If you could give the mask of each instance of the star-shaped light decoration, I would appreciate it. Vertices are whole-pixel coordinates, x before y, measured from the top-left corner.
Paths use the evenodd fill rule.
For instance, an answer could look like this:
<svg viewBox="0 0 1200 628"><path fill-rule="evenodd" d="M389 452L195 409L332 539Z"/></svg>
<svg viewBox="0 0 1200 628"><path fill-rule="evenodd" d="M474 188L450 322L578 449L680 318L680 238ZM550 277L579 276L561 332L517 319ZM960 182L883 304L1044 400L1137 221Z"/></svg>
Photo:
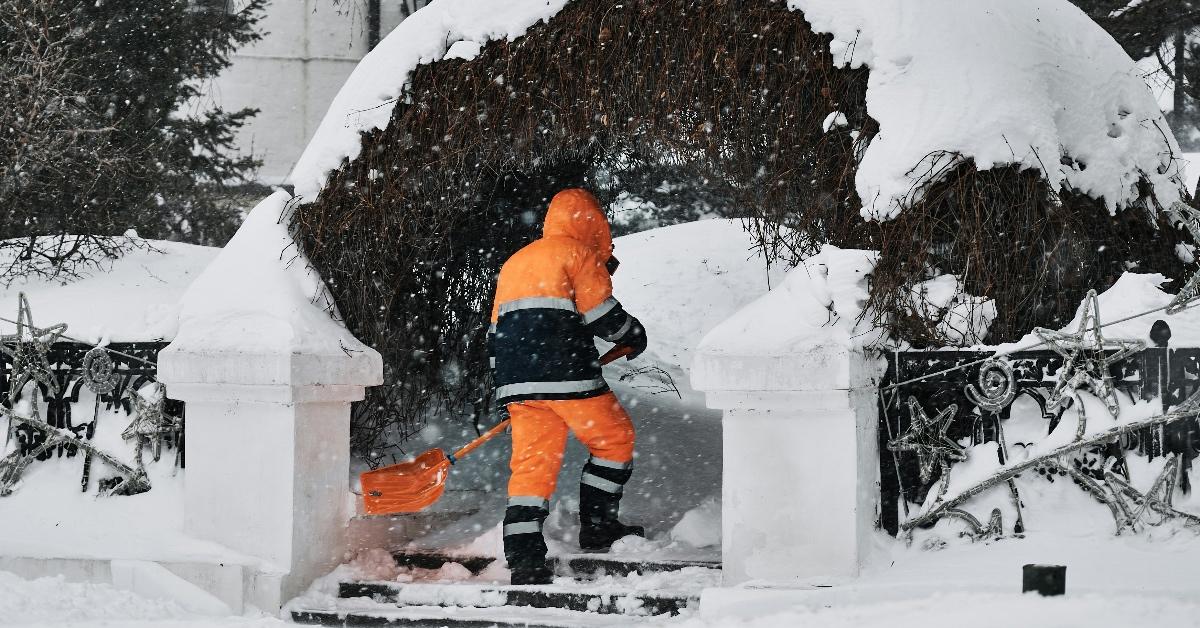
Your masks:
<svg viewBox="0 0 1200 628"><path fill-rule="evenodd" d="M1193 526L1200 525L1200 517L1176 509L1173 502L1174 494L1179 475L1179 458L1177 454L1170 454L1162 470L1148 491L1144 493L1140 492L1119 476L1109 470L1105 472L1105 479L1110 491L1114 517L1116 521L1118 534L1127 529L1135 531L1144 523L1147 513L1154 511L1160 518L1159 522L1148 525L1158 525L1169 518L1179 518Z"/></svg>
<svg viewBox="0 0 1200 628"><path fill-rule="evenodd" d="M1191 276L1166 308L1166 313L1170 315L1183 310L1200 297L1200 270ZM1175 221L1182 223L1192 236L1194 241L1200 242L1200 211L1180 201L1173 203L1170 209Z"/></svg>
<svg viewBox="0 0 1200 628"><path fill-rule="evenodd" d="M1084 386L1103 401L1113 417L1119 414L1119 403L1109 370L1110 365L1144 349L1146 342L1126 339L1106 340L1102 334L1096 290L1090 290L1085 298L1079 330L1071 334L1043 328L1035 328L1034 333L1050 348L1064 358L1064 363L1058 374L1058 379L1047 401L1047 409L1053 409L1066 403L1071 393Z"/></svg>
<svg viewBox="0 0 1200 628"><path fill-rule="evenodd" d="M945 476L949 469L949 461L965 461L967 457L964 448L946 436L948 430L957 412L957 405L953 404L942 410L931 420L915 398L910 396L908 402L910 417L910 425L908 431L888 443L888 449L892 451L914 451L918 458L920 478L923 484L931 481L935 466Z"/></svg>
<svg viewBox="0 0 1200 628"><path fill-rule="evenodd" d="M33 325L31 310L25 294L22 291L19 295L19 306L15 334L0 336L0 350L10 357L12 366L9 390L9 402L14 402L29 382L34 381L42 383L53 396L58 393L58 383L51 370L47 355L50 348L66 330L67 325L62 323L46 328L39 328Z"/></svg>
<svg viewBox="0 0 1200 628"><path fill-rule="evenodd" d="M154 383L155 388L152 399L148 400L138 391L130 391L128 395L134 410L134 417L127 428L122 432L122 438L127 440L140 439L152 440L178 430L180 426L179 418L169 414L165 410L166 395L161 383Z"/></svg>

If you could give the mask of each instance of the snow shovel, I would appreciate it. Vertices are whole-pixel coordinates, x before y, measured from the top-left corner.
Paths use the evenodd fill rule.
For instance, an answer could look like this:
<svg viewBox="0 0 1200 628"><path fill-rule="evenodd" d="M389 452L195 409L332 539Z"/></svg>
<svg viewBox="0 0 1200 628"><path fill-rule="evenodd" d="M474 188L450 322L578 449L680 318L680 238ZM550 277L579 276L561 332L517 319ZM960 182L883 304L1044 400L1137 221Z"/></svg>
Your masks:
<svg viewBox="0 0 1200 628"><path fill-rule="evenodd" d="M510 420L504 420L451 455L438 448L432 449L409 461L362 473L360 478L365 515L382 515L417 512L436 502L443 493L451 465L504 431L508 426ZM631 353L631 348L617 345L600 358L601 364L608 364Z"/></svg>

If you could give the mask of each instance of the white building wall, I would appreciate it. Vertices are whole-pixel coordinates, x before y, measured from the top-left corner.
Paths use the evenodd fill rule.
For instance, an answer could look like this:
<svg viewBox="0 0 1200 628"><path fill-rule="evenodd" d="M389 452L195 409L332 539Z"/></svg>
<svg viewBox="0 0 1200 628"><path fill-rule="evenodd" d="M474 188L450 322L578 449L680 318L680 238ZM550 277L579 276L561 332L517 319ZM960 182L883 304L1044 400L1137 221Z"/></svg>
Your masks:
<svg viewBox="0 0 1200 628"><path fill-rule="evenodd" d="M278 184L284 180L323 117L330 103L358 62L368 51L367 0L340 0L335 7L333 0L272 0L259 27L265 33L262 40L237 52L232 58L232 66L210 84L204 105L218 105L229 111L254 106L260 113L242 129L237 138L238 150L243 153L252 153L264 161L258 177L265 184ZM401 19L400 0L383 0L381 10L381 34L386 35Z"/></svg>

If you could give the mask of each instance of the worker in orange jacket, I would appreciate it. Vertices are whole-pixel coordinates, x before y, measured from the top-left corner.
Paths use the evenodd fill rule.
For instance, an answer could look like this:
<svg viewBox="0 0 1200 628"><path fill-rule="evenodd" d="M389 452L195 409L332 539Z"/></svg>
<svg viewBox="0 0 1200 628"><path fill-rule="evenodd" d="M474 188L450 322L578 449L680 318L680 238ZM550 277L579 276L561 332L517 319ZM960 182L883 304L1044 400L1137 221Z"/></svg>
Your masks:
<svg viewBox="0 0 1200 628"><path fill-rule="evenodd" d="M542 528L557 481L569 429L592 454L583 468L580 487L580 547L587 551L606 551L620 537L645 534L641 527L621 524L617 519L623 488L631 476L635 432L629 417L603 379L594 337L631 349L630 360L646 349L647 339L643 326L612 296L611 274L617 265L608 221L594 196L583 189L567 189L553 197L544 222L543 237L516 252L500 269L492 312L489 342L498 402L506 404L511 420L513 452L504 527L504 548L514 584L535 584L551 582Z"/></svg>

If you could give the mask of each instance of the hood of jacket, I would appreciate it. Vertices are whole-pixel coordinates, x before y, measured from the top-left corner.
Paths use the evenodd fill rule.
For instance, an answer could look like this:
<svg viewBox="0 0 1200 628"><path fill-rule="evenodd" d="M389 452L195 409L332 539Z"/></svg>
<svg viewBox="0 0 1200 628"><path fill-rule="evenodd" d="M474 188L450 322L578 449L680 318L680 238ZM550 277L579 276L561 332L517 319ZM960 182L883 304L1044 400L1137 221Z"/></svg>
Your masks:
<svg viewBox="0 0 1200 628"><path fill-rule="evenodd" d="M612 256L613 248L610 225L596 198L586 190L575 188L560 191L550 202L544 223L543 237L568 237L583 243L596 252L599 262L604 263Z"/></svg>

